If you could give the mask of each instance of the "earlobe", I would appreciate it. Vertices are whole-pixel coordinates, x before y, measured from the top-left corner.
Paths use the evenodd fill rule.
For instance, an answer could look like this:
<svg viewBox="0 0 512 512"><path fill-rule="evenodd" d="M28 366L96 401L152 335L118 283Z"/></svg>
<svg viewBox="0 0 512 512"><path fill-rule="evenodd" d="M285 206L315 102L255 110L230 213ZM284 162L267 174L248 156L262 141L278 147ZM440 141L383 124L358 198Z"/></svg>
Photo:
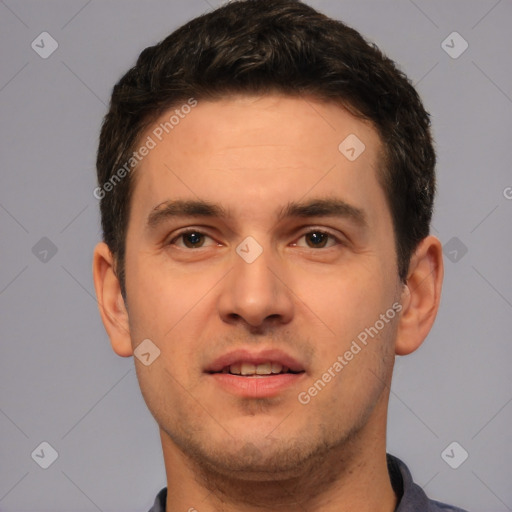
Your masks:
<svg viewBox="0 0 512 512"><path fill-rule="evenodd" d="M120 284L115 272L113 255L108 247L104 242L99 242L95 248L93 259L93 275L94 283L100 314L106 331L110 339L112 347L117 354L124 357L132 356L133 352L131 342L129 329L128 314L121 292Z"/></svg>
<svg viewBox="0 0 512 512"><path fill-rule="evenodd" d="M431 329L439 308L443 277L443 270L442 247L440 242L435 236L428 236L420 242L411 259L408 273L407 282L403 285L401 301L403 307L398 327L395 349L396 355L406 355L416 350L424 340Z"/></svg>

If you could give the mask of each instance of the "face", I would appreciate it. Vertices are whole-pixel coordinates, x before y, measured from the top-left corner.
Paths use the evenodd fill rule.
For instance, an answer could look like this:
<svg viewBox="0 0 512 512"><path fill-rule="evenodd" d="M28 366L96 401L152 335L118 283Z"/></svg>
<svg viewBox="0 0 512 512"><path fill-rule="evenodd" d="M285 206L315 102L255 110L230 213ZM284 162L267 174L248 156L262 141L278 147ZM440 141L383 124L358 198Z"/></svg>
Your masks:
<svg viewBox="0 0 512 512"><path fill-rule="evenodd" d="M149 338L161 353L148 367L136 361L141 391L164 436L174 446L189 457L221 472L245 471L257 473L286 471L347 443L373 424L384 430L383 411L394 358L394 341L399 313L400 290L391 217L379 180L381 143L375 129L337 106L312 99L273 96L241 97L199 103L167 133L157 127L173 113L167 113L146 133L156 144L142 160L136 176L126 243L126 285L130 332L133 348ZM338 147L350 135L349 143Z"/></svg>

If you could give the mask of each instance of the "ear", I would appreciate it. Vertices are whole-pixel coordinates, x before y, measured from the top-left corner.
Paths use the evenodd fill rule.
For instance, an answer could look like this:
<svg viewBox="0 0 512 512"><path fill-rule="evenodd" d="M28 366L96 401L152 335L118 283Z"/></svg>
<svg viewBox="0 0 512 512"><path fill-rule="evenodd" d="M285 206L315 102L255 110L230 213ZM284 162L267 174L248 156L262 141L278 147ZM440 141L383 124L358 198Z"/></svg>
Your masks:
<svg viewBox="0 0 512 512"><path fill-rule="evenodd" d="M444 270L441 243L436 237L429 235L420 242L411 259L406 284L404 284L401 297L402 311L398 328L395 349L396 355L406 355L416 350L422 343L431 329L439 308Z"/></svg>
<svg viewBox="0 0 512 512"><path fill-rule="evenodd" d="M120 356L127 357L133 354L129 329L128 313L121 293L121 289L119 281L115 272L115 260L106 243L102 242L96 245L93 257L93 275L94 283L100 314L106 331L110 339L113 350Z"/></svg>

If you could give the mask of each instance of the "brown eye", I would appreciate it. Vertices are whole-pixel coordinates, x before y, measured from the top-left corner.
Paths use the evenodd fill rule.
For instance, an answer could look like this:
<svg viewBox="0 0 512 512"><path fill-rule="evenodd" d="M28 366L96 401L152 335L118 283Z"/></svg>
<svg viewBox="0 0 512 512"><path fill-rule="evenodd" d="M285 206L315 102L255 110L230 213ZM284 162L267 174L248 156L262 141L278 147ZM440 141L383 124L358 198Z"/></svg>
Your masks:
<svg viewBox="0 0 512 512"><path fill-rule="evenodd" d="M320 248L326 247L325 246L330 235L329 235L325 233L314 231L316 232L311 232L305 235L306 236L306 240L310 241L312 245L309 246L317 248L321 247Z"/></svg>
<svg viewBox="0 0 512 512"><path fill-rule="evenodd" d="M200 233L194 232L191 232L181 235L186 246L190 248L192 248L196 247L203 244L201 244L203 235Z"/></svg>
<svg viewBox="0 0 512 512"><path fill-rule="evenodd" d="M177 235L168 245L175 245L180 248L191 249L196 249L204 247L205 238L212 238L199 231L195 230L188 230L190 231L185 231ZM176 242L181 239L183 244L177 244Z"/></svg>
<svg viewBox="0 0 512 512"><path fill-rule="evenodd" d="M310 248L317 249L329 248L340 244L336 237L330 233L319 230L313 230L303 234L300 239L304 238L306 241L306 245L297 243L297 246ZM332 243L328 246L327 245L330 238Z"/></svg>

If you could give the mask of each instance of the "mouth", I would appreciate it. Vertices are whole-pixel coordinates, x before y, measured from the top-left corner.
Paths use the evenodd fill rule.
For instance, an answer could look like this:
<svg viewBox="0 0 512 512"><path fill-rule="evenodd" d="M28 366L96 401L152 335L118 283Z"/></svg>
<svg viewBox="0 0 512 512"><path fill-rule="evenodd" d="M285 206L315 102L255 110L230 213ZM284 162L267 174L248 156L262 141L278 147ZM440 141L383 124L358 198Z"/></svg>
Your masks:
<svg viewBox="0 0 512 512"><path fill-rule="evenodd" d="M210 366L205 369L205 374L211 378L209 382L230 394L245 398L269 398L277 396L306 378L306 368L294 358L278 350L266 350L255 353L248 350L236 350L218 358Z"/></svg>
<svg viewBox="0 0 512 512"><path fill-rule="evenodd" d="M304 370L299 370L295 371L288 367L278 362L272 361L268 361L257 364L250 362L243 361L231 364L224 367L219 371L212 371L207 373L216 374L218 373L234 375L244 377L268 377L285 374L297 374L304 373Z"/></svg>

